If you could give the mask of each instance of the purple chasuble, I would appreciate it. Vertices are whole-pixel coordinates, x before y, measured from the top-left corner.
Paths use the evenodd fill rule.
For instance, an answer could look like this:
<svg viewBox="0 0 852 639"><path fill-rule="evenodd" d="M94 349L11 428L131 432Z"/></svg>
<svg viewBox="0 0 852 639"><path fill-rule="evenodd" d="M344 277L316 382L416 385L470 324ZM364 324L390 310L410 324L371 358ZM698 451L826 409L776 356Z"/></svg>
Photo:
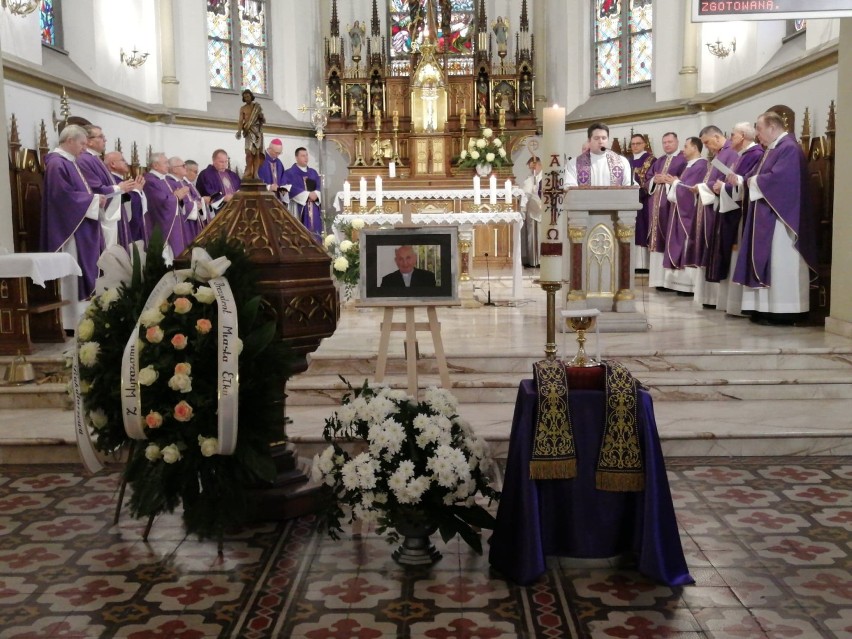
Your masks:
<svg viewBox="0 0 852 639"><path fill-rule="evenodd" d="M268 185L277 185L279 187L287 183L284 177L285 171L283 164L279 158L273 158L265 152L264 161L258 170L258 178Z"/></svg>
<svg viewBox="0 0 852 639"><path fill-rule="evenodd" d="M687 186L693 186L707 180L709 163L703 158L698 158L693 165L687 167L680 175L680 183L669 187L675 189L676 203L670 210L668 231L666 237L663 264L664 268L673 269L682 269L688 266L694 266L695 250L694 246L695 238L695 230L700 204L699 196L691 191Z"/></svg>
<svg viewBox="0 0 852 639"><path fill-rule="evenodd" d="M195 204L197 215L197 220L186 220L186 228L188 232L187 239L189 245L205 226L205 222L204 218L205 212L204 203L201 196L194 185L188 179L184 178L181 182L181 186L185 186L189 187L189 192L186 199ZM190 204L190 210L193 210Z"/></svg>
<svg viewBox="0 0 852 639"><path fill-rule="evenodd" d="M793 235L795 248L811 270L815 270L816 260L816 237L807 181L807 161L801 148L792 135L788 134L777 140L775 147L766 151L753 173L745 176L746 183L753 175L764 197L749 203L743 227L742 245L732 281L754 288L770 287L771 248L776 220L780 220Z"/></svg>
<svg viewBox="0 0 852 639"><path fill-rule="evenodd" d="M619 186L624 184L625 175L620 156L611 150L606 150L605 155L608 166L610 179L610 186ZM591 151L586 151L578 156L576 162L577 182L579 186L592 186L591 157Z"/></svg>
<svg viewBox="0 0 852 639"><path fill-rule="evenodd" d="M221 202L221 198L225 195L233 193L239 190L241 183L240 179L235 172L228 169L220 172L211 164L199 173L196 182L196 186L198 193L202 196L211 197L211 205L217 202ZM220 206L215 208L221 208L221 203Z"/></svg>
<svg viewBox="0 0 852 639"><path fill-rule="evenodd" d="M648 247L649 217L649 206L650 198L648 193L644 188L640 188L640 203L642 206L637 212L635 231L635 242L637 246ZM655 159L651 154L646 152L642 154L639 158L634 158L632 154L628 159L630 164L635 184L642 186L645 182L645 176Z"/></svg>
<svg viewBox="0 0 852 639"><path fill-rule="evenodd" d="M304 171L295 162L288 170L286 183L292 185L289 192L290 204L290 209L314 237L318 242L322 242L323 225L319 203L307 200L303 206L295 200L301 194L307 191L320 191L321 185L319 174L313 168L309 167Z"/></svg>
<svg viewBox="0 0 852 639"><path fill-rule="evenodd" d="M188 219L193 207L193 202L189 193L185 197L179 200L181 228L185 248L191 243L197 233L197 227L194 222ZM166 181L173 192L185 186L176 176L169 174L166 177ZM179 254L175 252L175 257Z"/></svg>
<svg viewBox="0 0 852 639"><path fill-rule="evenodd" d="M716 222L714 232L710 239L710 247L706 262L705 280L709 282L720 282L727 279L730 271L733 247L739 243L740 224L742 217L742 202L738 208L724 213L720 211L716 213ZM763 154L763 148L756 143L741 155L737 154L732 164L728 164L737 175L746 175L753 171ZM724 188L729 197L733 200L733 187L726 184ZM710 185L715 181L712 174ZM747 201L747 195L743 197L743 202ZM724 175L718 179L725 181Z"/></svg>
<svg viewBox="0 0 852 639"><path fill-rule="evenodd" d="M665 253L665 240L669 222L670 203L667 199L665 185L656 185L651 194L653 178L656 174L680 176L686 166L686 161L682 153L678 153L672 156L664 155L655 159L646 175L644 185L646 191L650 192L649 203L649 224L647 245L650 251Z"/></svg>
<svg viewBox="0 0 852 639"><path fill-rule="evenodd" d="M145 178L144 192L148 203L148 213L146 217L146 226L149 238L154 229L159 228L165 243L170 246L175 257L181 254L186 247L183 231L183 225L178 201L166 179L150 171Z"/></svg>
<svg viewBox="0 0 852 639"><path fill-rule="evenodd" d="M81 301L87 299L93 294L99 270L97 264L103 246L100 220L85 217L94 196L78 166L58 152L47 155L41 210L41 249L47 252L60 252L73 237L76 246L77 260L83 273L78 282L78 296Z"/></svg>
<svg viewBox="0 0 852 639"><path fill-rule="evenodd" d="M117 224L118 230L118 244L127 248L134 242L138 240L145 240L144 227L144 213L140 194L136 190L115 196L121 197L120 216ZM111 177L116 185L124 180L123 176L111 174Z"/></svg>
<svg viewBox="0 0 852 639"><path fill-rule="evenodd" d="M92 189L93 193L104 195L110 197L120 195L114 187L115 183L113 177L99 156L94 155L85 150L77 157L77 163L87 182Z"/></svg>

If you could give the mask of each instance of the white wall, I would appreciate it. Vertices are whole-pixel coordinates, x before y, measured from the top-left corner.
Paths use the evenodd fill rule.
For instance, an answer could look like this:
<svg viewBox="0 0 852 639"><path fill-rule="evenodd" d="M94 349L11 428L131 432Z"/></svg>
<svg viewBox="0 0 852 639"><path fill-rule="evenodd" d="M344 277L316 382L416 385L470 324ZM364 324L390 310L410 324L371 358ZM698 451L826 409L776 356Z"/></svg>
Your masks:
<svg viewBox="0 0 852 639"><path fill-rule="evenodd" d="M9 55L34 64L40 65L42 61L42 47L39 35L40 31L40 25L38 11L23 17L14 16L3 9L0 13L0 46L4 55Z"/></svg>

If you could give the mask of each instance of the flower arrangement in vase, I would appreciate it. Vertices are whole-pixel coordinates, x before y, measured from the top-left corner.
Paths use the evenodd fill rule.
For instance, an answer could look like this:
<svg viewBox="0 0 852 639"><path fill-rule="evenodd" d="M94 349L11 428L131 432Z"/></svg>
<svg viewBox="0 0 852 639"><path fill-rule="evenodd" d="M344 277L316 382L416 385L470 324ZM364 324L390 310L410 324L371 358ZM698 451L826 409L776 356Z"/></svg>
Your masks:
<svg viewBox="0 0 852 639"><path fill-rule="evenodd" d="M337 538L348 509L349 520L375 524L378 534L386 534L391 542L399 541L400 532L412 524L437 529L446 542L457 534L477 552L482 552L479 529L493 529L495 517L477 501L477 497L491 500L499 498L488 474L490 463L487 445L457 413L457 400L450 392L435 388L426 389L423 401L418 401L400 390L370 387L366 381L358 390L349 385L341 407L327 420L323 435L332 444L313 459L313 478L326 484L333 495L325 514L330 536Z"/></svg>
<svg viewBox="0 0 852 639"><path fill-rule="evenodd" d="M468 142L467 149L463 149L458 157L457 166L463 168L476 168L478 175L487 176L494 167L500 167L509 163L503 140L495 135L491 128L483 128L479 138L471 137Z"/></svg>
<svg viewBox="0 0 852 639"><path fill-rule="evenodd" d="M364 220L357 218L349 222L344 222L338 226L345 239L338 241L336 234L330 234L325 237L323 243L332 259L332 272L336 280L340 282L344 293L344 300L348 301L352 296L352 291L358 284L360 277L360 248L357 235L360 230L364 228L365 224Z"/></svg>

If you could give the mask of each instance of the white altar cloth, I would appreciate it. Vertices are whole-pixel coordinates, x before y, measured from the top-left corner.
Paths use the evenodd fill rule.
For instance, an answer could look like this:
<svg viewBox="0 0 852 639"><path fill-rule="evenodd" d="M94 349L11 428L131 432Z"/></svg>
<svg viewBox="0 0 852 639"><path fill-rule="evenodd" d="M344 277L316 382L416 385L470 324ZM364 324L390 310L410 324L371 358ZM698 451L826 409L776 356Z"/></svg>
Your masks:
<svg viewBox="0 0 852 639"><path fill-rule="evenodd" d="M471 226L493 223L512 223L512 268L513 280L512 295L514 299L520 299L522 295L521 228L524 222L524 214L514 211L495 211L493 212L462 212L458 213L446 212L416 213L411 215L411 223L418 226L439 225L446 225ZM367 214L340 214L335 217L332 225L333 233L341 239L340 225L358 219L363 220L367 226L395 225L403 222L403 216L399 213L371 213Z"/></svg>
<svg viewBox="0 0 852 639"><path fill-rule="evenodd" d="M468 189L392 190L382 190L382 199L393 200L402 200L453 199L474 201L475 192L474 188ZM512 196L519 199L521 210L525 209L527 201L527 193L516 185L512 186ZM344 191L339 191L335 196L333 202L334 209L339 212L343 209ZM482 203L488 204L490 192L487 184L480 191ZM356 189L350 192L352 205L357 207L360 200L360 191ZM506 190L498 184L497 195L497 200L500 205L505 202L504 195ZM368 201L375 202L376 196L376 190L367 190L366 194Z"/></svg>
<svg viewBox="0 0 852 639"><path fill-rule="evenodd" d="M78 264L70 254L61 252L53 253L16 253L0 255L0 278L28 277L37 285L44 287L46 281L58 279L71 275L81 276L82 272Z"/></svg>

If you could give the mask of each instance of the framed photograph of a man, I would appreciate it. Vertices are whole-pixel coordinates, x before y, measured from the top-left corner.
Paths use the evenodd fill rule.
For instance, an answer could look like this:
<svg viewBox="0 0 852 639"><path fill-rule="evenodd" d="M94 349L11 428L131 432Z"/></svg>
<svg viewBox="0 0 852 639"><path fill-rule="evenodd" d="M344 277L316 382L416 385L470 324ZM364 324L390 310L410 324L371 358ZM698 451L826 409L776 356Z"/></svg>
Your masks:
<svg viewBox="0 0 852 639"><path fill-rule="evenodd" d="M457 269L458 271L457 227L430 227L418 229L366 229L361 232L360 251L361 276L360 280L361 300L368 302L419 301L458 301Z"/></svg>

